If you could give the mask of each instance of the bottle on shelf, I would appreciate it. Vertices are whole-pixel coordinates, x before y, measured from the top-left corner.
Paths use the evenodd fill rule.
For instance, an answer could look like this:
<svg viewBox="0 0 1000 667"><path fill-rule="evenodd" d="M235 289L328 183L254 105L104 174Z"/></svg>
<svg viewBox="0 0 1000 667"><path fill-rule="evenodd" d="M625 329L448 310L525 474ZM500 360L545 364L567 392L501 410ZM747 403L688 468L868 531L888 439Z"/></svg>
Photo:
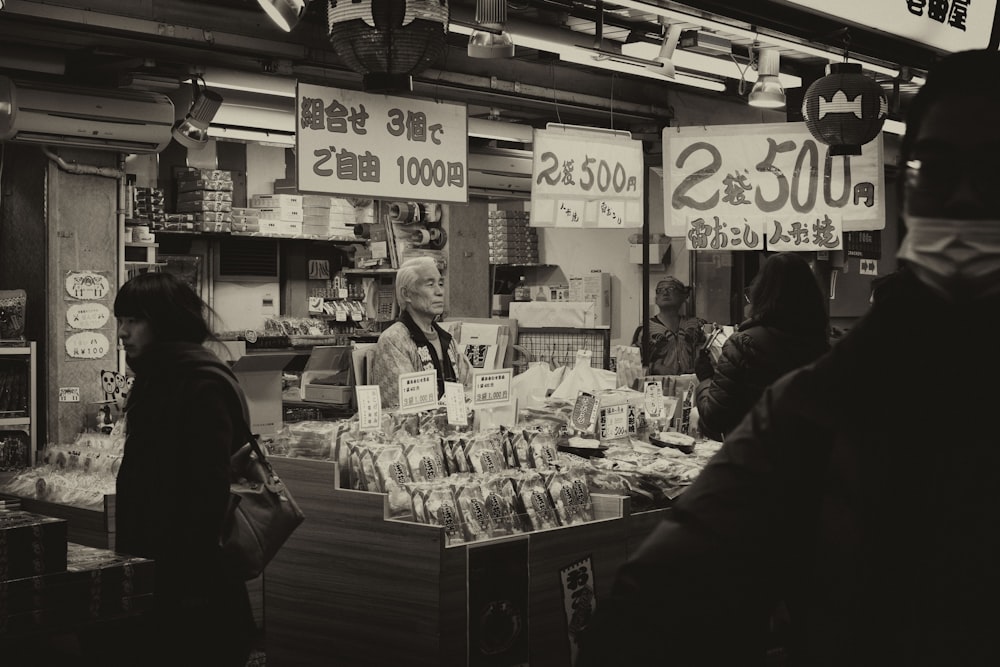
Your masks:
<svg viewBox="0 0 1000 667"><path fill-rule="evenodd" d="M524 276L520 276L517 284L514 289L513 296L513 301L522 302L530 301L530 288L528 287Z"/></svg>

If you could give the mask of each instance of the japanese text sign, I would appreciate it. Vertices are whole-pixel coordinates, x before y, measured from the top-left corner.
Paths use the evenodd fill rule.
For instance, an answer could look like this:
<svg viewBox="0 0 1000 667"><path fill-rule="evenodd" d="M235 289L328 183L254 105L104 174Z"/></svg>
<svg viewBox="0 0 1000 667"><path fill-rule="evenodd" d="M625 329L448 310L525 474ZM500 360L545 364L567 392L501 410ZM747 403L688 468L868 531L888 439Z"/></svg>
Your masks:
<svg viewBox="0 0 1000 667"><path fill-rule="evenodd" d="M534 134L531 203L531 226L629 228L643 226L643 195L644 163L641 140L632 140L629 133L549 124L546 130L536 130Z"/></svg>
<svg viewBox="0 0 1000 667"><path fill-rule="evenodd" d="M465 105L427 100L387 96L299 83L297 90L297 183L299 191L423 201L468 202L467 149L467 113Z"/></svg>
<svg viewBox="0 0 1000 667"><path fill-rule="evenodd" d="M403 413L419 412L437 407L438 401L436 371L430 370L401 374L398 379L399 411Z"/></svg>
<svg viewBox="0 0 1000 667"><path fill-rule="evenodd" d="M473 405L479 407L499 406L509 404L511 400L511 391L512 369L507 368L494 371L474 371L472 384L473 392Z"/></svg>
<svg viewBox="0 0 1000 667"><path fill-rule="evenodd" d="M813 250L843 249L843 231L882 229L885 219L882 135L862 147L861 156L830 156L829 147L814 140L803 122L754 125L706 126L664 129L664 168L665 234L686 237L688 249L725 250L764 249L765 238L768 249Z"/></svg>
<svg viewBox="0 0 1000 667"><path fill-rule="evenodd" d="M379 385L359 385L355 387L358 405L359 428L363 431L373 431L381 429L381 394Z"/></svg>
<svg viewBox="0 0 1000 667"><path fill-rule="evenodd" d="M950 52L989 47L996 14L997 0L924 0L884 0L876 5L869 0L839 0L835 4L825 0L783 0L788 3L803 7L812 12L833 17L838 21L846 21L863 27L906 38L934 48Z"/></svg>

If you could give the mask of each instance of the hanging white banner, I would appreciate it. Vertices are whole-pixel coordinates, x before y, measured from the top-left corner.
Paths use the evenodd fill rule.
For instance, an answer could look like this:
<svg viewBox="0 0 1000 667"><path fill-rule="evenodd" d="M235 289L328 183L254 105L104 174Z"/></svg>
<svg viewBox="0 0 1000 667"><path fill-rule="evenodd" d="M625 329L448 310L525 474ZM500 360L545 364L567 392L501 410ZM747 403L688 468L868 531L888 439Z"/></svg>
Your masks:
<svg viewBox="0 0 1000 667"><path fill-rule="evenodd" d="M842 232L881 229L885 226L885 193L882 136L864 145L860 156L829 156L829 147L814 140L804 123L777 123L757 125L731 125L664 128L663 135L664 229L658 230L672 237L684 237L690 249L723 250L763 249L764 237L810 250L834 250L843 248Z"/></svg>

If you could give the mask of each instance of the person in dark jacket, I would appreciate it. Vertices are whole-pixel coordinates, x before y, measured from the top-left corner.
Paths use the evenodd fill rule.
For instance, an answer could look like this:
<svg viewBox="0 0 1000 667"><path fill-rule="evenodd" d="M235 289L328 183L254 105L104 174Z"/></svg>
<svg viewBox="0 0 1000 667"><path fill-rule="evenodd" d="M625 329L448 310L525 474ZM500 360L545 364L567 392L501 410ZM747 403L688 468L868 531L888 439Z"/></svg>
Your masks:
<svg viewBox="0 0 1000 667"><path fill-rule="evenodd" d="M235 377L227 365L202 344L212 336L203 315L205 304L187 284L168 273L143 273L122 285L114 304L119 337L136 380L125 405L126 439L116 489L116 551L155 561L154 610L138 632L122 641L132 645L121 652L140 651L141 656L122 657L124 664L165 665L245 666L250 652L254 623L245 581L227 571L220 549L220 531L228 504L230 456L246 442L248 431Z"/></svg>
<svg viewBox="0 0 1000 667"><path fill-rule="evenodd" d="M975 346L1000 329L1000 200L994 195L1000 174L1000 87L983 83L1000 78L1000 52L983 50L950 54L935 64L909 107L906 133L901 147L904 237L899 251L900 273L853 328L819 360L787 375L768 388L668 514L621 567L608 591L598 587L596 613L582 637L578 665L760 665L767 615L779 599L786 602L791 624L786 664L790 667L864 665L1000 665L1000 445L998 421L1000 358L989 346ZM928 326L928 312L939 326Z"/></svg>
<svg viewBox="0 0 1000 667"><path fill-rule="evenodd" d="M767 258L749 290L749 316L725 342L715 366L696 365L699 381L695 394L701 433L719 440L739 423L767 387L784 374L816 359L829 349L828 336L828 320L822 291L807 261L799 253L781 252Z"/></svg>

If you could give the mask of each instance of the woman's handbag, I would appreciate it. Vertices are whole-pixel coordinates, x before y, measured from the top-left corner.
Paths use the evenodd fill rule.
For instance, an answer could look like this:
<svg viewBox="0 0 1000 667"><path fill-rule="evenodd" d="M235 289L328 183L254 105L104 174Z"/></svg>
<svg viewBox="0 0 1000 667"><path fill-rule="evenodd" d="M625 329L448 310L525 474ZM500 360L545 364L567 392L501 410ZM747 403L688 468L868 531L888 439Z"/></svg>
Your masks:
<svg viewBox="0 0 1000 667"><path fill-rule="evenodd" d="M231 457L231 475L230 498L220 540L224 558L228 568L248 580L259 576L288 538L304 520L304 514L270 464L248 426L248 442Z"/></svg>

